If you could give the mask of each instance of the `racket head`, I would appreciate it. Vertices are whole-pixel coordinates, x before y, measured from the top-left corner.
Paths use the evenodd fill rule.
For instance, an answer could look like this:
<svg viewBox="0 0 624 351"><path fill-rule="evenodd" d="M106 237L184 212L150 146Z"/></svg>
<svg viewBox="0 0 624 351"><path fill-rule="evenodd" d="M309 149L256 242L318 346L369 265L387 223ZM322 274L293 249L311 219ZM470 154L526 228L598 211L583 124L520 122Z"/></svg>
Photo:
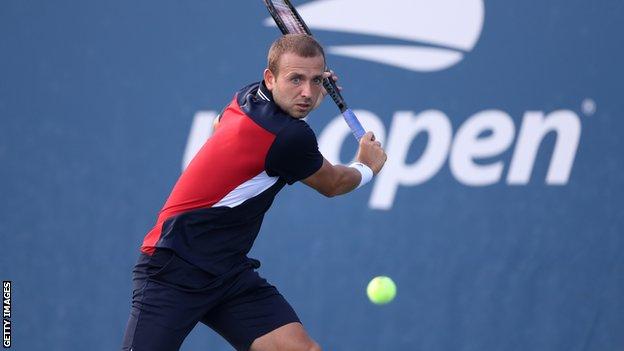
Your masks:
<svg viewBox="0 0 624 351"><path fill-rule="evenodd" d="M266 6L281 32L284 34L302 34L313 35L309 29L289 0L263 0Z"/></svg>
<svg viewBox="0 0 624 351"><path fill-rule="evenodd" d="M306 34L312 36L311 32L299 14L289 0L263 0L269 12L280 30L284 34ZM329 78L325 78L323 84L328 94L336 104L341 112L345 112L348 108L346 103L334 81ZM327 72L329 70L326 66Z"/></svg>

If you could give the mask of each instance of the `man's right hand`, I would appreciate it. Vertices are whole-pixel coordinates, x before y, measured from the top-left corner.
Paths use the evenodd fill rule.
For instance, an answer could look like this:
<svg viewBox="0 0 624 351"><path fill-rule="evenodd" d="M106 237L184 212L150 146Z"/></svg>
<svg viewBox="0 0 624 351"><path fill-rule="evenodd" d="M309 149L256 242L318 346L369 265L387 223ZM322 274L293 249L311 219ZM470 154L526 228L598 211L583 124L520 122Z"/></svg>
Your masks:
<svg viewBox="0 0 624 351"><path fill-rule="evenodd" d="M359 148L356 156L356 160L370 167L374 174L377 175L380 171L387 160L387 156L382 147L380 142L375 140L374 134L371 132L367 132L360 140L359 144Z"/></svg>

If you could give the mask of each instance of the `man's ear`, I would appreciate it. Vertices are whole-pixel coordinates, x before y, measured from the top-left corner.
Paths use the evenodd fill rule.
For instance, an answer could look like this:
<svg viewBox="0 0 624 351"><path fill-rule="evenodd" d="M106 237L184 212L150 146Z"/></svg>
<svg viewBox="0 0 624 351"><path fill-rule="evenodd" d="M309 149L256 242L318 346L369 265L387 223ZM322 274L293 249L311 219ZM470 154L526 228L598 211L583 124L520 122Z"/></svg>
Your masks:
<svg viewBox="0 0 624 351"><path fill-rule="evenodd" d="M264 81L269 91L272 91L274 86L276 77L275 76L272 71L267 68L267 69L264 70L263 75Z"/></svg>

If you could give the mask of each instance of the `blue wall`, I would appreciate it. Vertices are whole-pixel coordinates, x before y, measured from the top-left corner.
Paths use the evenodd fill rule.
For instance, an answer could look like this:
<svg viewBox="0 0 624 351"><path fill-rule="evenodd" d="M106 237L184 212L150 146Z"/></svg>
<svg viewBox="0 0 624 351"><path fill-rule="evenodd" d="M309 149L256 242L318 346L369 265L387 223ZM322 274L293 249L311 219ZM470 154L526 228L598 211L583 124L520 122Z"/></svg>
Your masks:
<svg viewBox="0 0 624 351"><path fill-rule="evenodd" d="M534 1L432 1L394 1L396 8L386 9L368 2L336 1L340 12L327 12L328 3L295 1L329 53L328 62L338 72L348 101L385 142L389 156L388 167L374 182L349 195L329 200L300 184L285 188L268 214L252 255L264 263L260 270L292 303L312 336L327 350L616 350L624 346L624 184L622 94L624 51L624 6L617 0L594 1L564 0ZM139 246L181 170L185 154L206 130L208 118L230 101L234 90L261 77L267 49L278 30L264 24L268 14L261 1L208 1L71 1L5 0L0 3L0 248L0 278L13 281L13 348L17 350L111 350L119 347L130 307L130 276ZM332 160L350 161L356 144L345 135L335 107L328 101L308 119ZM400 45L414 55L411 68L340 54L340 48L352 45ZM393 277L398 285L397 300L383 307L372 305L364 295L367 281L380 273ZM231 347L201 325L186 340L182 350L227 350ZM373 31L393 26L387 19L392 12L414 20L398 33L413 33L412 38L344 29L369 21ZM321 13L346 28L324 28ZM423 13L433 21L423 27ZM330 17L342 14L344 23Z"/></svg>

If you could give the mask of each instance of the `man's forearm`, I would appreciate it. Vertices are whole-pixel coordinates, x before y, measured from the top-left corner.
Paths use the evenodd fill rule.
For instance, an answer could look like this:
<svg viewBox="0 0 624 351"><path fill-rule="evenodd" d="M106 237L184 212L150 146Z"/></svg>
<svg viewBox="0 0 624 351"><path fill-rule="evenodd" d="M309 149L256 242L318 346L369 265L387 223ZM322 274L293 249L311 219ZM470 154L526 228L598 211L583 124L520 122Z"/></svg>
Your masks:
<svg viewBox="0 0 624 351"><path fill-rule="evenodd" d="M329 195L326 194L326 196L335 196L345 194L357 188L361 180L361 173L354 168L342 165L334 165L337 175L333 188Z"/></svg>

